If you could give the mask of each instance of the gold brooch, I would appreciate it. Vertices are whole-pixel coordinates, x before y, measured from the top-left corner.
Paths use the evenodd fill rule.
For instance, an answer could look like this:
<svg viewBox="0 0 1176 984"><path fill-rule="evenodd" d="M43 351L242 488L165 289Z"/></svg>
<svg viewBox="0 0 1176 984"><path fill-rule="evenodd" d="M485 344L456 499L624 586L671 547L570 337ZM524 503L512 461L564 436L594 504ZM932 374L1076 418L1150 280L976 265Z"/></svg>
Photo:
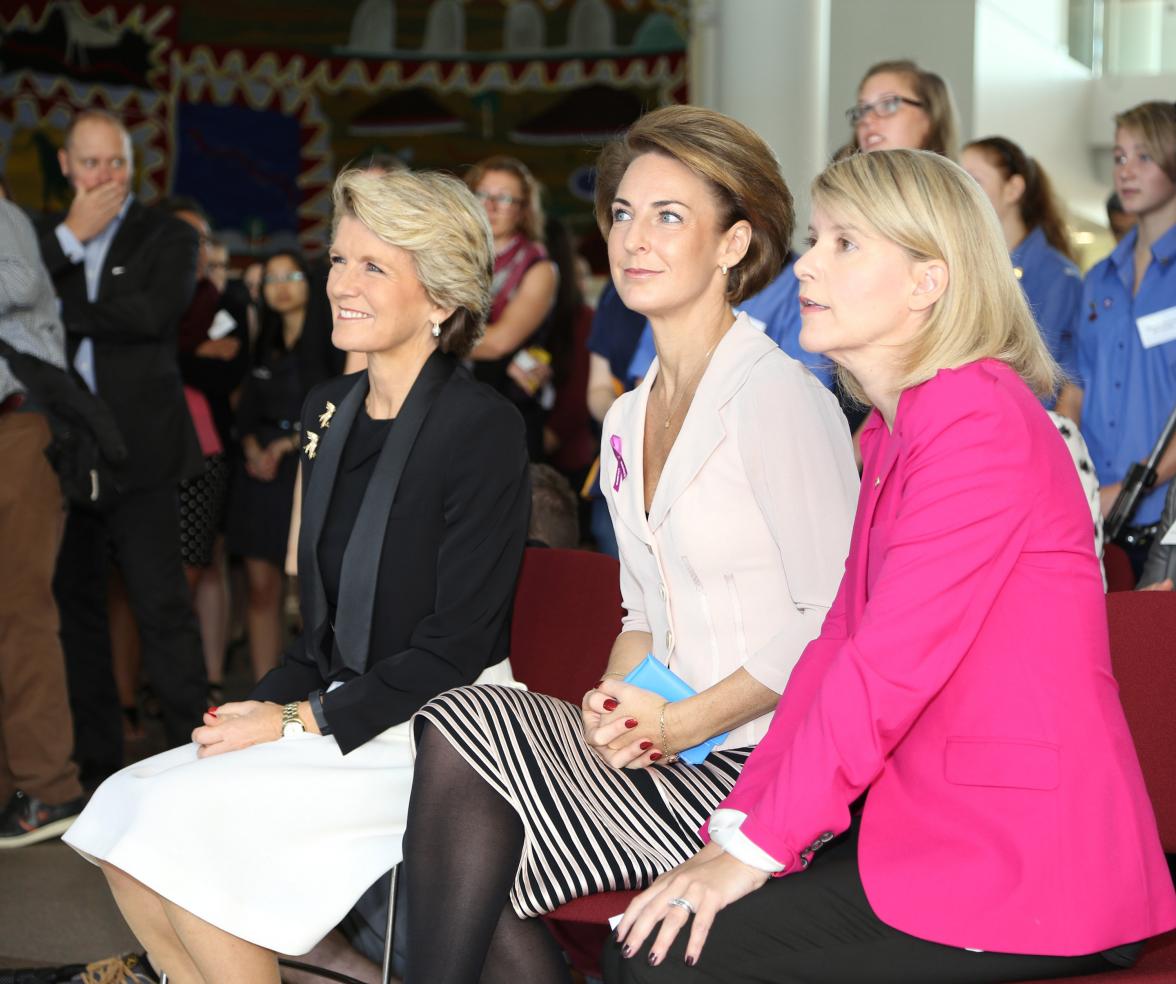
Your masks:
<svg viewBox="0 0 1176 984"><path fill-rule="evenodd" d="M309 459L313 460L317 452L318 436L315 432L307 431L306 433L308 440L303 450Z"/></svg>
<svg viewBox="0 0 1176 984"><path fill-rule="evenodd" d="M329 427L330 422L336 409L335 405L327 400L324 412L318 418L320 426L325 429Z"/></svg>

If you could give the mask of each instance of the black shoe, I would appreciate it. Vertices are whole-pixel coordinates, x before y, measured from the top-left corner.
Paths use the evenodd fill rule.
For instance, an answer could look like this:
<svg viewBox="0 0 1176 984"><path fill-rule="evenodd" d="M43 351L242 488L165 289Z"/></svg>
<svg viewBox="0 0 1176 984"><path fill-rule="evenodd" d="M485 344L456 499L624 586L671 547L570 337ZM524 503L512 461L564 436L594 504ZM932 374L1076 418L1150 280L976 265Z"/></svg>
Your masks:
<svg viewBox="0 0 1176 984"><path fill-rule="evenodd" d="M50 806L17 790L0 815L0 849L17 848L58 837L65 832L81 812L85 802L85 797L79 797L64 804Z"/></svg>
<svg viewBox="0 0 1176 984"><path fill-rule="evenodd" d="M69 981L73 975L85 969L80 965L71 965L66 967L48 968L6 969L0 971L0 984L58 984Z"/></svg>

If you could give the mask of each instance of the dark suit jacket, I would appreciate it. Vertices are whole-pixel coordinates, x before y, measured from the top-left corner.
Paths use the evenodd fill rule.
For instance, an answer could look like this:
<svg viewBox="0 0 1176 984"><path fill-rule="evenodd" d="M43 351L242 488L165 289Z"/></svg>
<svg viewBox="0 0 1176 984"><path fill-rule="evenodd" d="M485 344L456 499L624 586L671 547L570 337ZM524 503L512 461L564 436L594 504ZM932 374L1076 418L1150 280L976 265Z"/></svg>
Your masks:
<svg viewBox="0 0 1176 984"><path fill-rule="evenodd" d="M87 298L84 263L72 263L61 248L54 230L63 217L57 216L39 230L40 250L62 304L70 362L82 338L93 339L97 394L110 408L129 449L128 461L116 470L116 479L126 489L147 487L198 474L201 466L200 451L183 396L178 367L178 326L194 292L198 242L194 229L181 221L133 200L108 251L101 276L97 301L91 304Z"/></svg>
<svg viewBox="0 0 1176 984"><path fill-rule="evenodd" d="M251 698L283 703L303 699L337 679L346 683L323 698L323 712L344 754L392 726L408 719L425 702L447 689L472 683L484 669L508 657L510 612L525 542L530 510L530 485L522 419L511 403L475 380L450 357L439 353L430 358L391 429L381 460L410 415L409 408L422 386L436 386L436 395L412 445L395 496L376 468L347 544L334 627L329 622L318 563L318 540L330 502L341 451L367 390L367 372L333 379L312 389L303 408L303 500L299 550L300 596L305 632L285 654L283 662L257 685ZM319 423L329 400L336 408L327 427ZM311 434L318 435L314 459L305 450Z"/></svg>

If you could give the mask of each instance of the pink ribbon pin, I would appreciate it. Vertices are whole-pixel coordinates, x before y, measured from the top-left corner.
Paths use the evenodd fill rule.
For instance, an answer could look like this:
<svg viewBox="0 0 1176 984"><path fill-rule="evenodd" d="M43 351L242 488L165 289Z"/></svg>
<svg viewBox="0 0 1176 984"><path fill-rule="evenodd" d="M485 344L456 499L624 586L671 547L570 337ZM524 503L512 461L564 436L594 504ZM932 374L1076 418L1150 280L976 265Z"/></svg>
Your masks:
<svg viewBox="0 0 1176 984"><path fill-rule="evenodd" d="M617 466L613 486L614 492L619 491L622 481L628 476L628 471L622 456L622 441L620 435L612 435L610 439L610 445L616 459Z"/></svg>

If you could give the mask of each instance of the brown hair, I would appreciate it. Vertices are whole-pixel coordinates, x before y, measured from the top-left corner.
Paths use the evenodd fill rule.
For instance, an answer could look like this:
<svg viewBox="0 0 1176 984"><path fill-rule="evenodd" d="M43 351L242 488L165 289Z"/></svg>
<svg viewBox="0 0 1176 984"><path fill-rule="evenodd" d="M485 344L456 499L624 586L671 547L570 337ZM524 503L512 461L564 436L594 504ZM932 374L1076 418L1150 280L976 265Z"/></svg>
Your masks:
<svg viewBox="0 0 1176 984"><path fill-rule="evenodd" d="M863 76L858 87L859 91L871 77L881 74L895 74L904 76L911 86L916 98L923 103L923 109L930 122L930 130L922 149L929 150L954 160L958 154L958 131L957 114L949 87L942 77L937 74L921 69L913 60L899 59L880 62L870 67ZM854 140L856 146L856 130Z"/></svg>
<svg viewBox="0 0 1176 984"><path fill-rule="evenodd" d="M706 182L719 205L720 227L724 231L742 219L752 226L752 237L745 256L727 274L726 296L733 305L759 292L778 276L787 260L794 223L793 200L773 153L759 135L743 124L717 112L695 106L677 105L656 110L640 118L625 134L604 147L597 161L595 211L598 224L606 239L612 224L612 203L625 171L636 158L647 153L658 153L679 162Z"/></svg>
<svg viewBox="0 0 1176 984"><path fill-rule="evenodd" d="M1176 105L1170 102L1151 101L1142 103L1114 117L1115 127L1133 130L1147 148L1156 162L1172 181L1176 181Z"/></svg>
<svg viewBox="0 0 1176 984"><path fill-rule="evenodd" d="M530 170L522 161L508 155L494 155L476 163L467 170L464 176L465 183L470 190L476 192L478 185L488 172L503 172L511 174L519 180L523 189L523 198L518 217L518 231L532 242L542 242L545 219L541 203L541 186Z"/></svg>
<svg viewBox="0 0 1176 984"><path fill-rule="evenodd" d="M1014 176L1020 176L1024 183L1024 190L1017 204L1021 220L1029 232L1040 227L1051 246L1073 262L1077 261L1073 252L1064 215L1047 174L1037 161L1027 155L1020 146L1004 137L994 136L972 141L963 148L980 150L990 164L1002 173L1006 181Z"/></svg>

